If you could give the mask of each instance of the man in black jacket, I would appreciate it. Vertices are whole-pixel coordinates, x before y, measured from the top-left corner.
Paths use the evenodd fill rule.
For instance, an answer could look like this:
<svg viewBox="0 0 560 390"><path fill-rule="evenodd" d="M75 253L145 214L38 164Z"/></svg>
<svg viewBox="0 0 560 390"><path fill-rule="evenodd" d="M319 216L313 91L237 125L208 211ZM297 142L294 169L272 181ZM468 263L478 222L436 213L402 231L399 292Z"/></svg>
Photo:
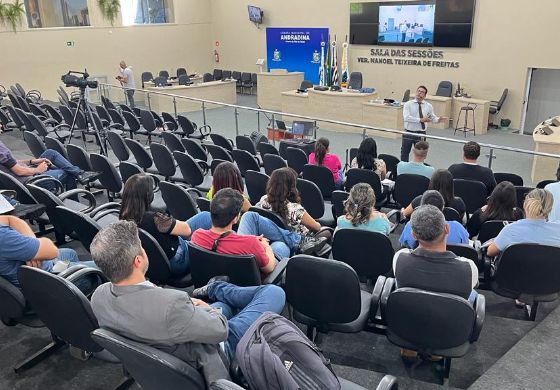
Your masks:
<svg viewBox="0 0 560 390"><path fill-rule="evenodd" d="M463 163L455 164L451 165L448 170L450 171L454 179L463 179L483 182L487 189L487 193L490 194L496 185L496 181L492 169L478 165L477 160L480 155L480 145L474 141L470 141L464 145L463 149L464 153L463 157L464 161Z"/></svg>

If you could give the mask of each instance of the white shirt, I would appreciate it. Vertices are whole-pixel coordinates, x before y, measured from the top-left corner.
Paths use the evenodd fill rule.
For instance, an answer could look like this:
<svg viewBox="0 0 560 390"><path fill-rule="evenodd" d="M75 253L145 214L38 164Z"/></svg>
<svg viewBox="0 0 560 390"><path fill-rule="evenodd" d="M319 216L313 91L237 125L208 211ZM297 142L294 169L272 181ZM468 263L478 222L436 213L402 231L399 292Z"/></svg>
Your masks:
<svg viewBox="0 0 560 390"><path fill-rule="evenodd" d="M552 222L560 222L560 182L557 182L546 185L544 189L550 192L553 196L553 207L551 212L549 215L548 220Z"/></svg>
<svg viewBox="0 0 560 390"><path fill-rule="evenodd" d="M400 28L400 32L402 33L407 31L408 27L407 28L406 24L402 23L404 24L401 24Z"/></svg>
<svg viewBox="0 0 560 390"><path fill-rule="evenodd" d="M411 100L405 103L403 109L404 126L406 130L415 132L424 131L420 122L419 105L417 99ZM435 116L432 105L428 101L423 100L421 104L423 117L429 118L431 122L439 122L439 117ZM427 130L427 122L425 126Z"/></svg>
<svg viewBox="0 0 560 390"><path fill-rule="evenodd" d="M126 79L127 81L123 83L123 87L130 88L135 88L135 84L134 77L132 70L130 67L128 67L124 69L121 68L121 73L122 77Z"/></svg>

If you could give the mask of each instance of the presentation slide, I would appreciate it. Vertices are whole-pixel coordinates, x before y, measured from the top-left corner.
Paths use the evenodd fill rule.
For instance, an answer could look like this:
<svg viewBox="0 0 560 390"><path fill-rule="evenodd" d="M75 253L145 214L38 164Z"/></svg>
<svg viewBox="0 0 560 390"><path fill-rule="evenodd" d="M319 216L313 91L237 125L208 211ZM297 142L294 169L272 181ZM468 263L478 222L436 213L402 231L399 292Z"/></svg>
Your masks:
<svg viewBox="0 0 560 390"><path fill-rule="evenodd" d="M384 5L379 7L379 26L378 41L380 44L387 43L394 43L428 45L433 44L434 17L435 15L435 4L420 4L418 5Z"/></svg>

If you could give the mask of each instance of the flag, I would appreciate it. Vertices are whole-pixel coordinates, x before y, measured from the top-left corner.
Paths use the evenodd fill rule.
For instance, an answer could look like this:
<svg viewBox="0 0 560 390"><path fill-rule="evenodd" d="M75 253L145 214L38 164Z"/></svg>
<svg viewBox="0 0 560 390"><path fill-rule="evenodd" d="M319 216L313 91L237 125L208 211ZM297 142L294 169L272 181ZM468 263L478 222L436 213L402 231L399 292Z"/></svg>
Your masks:
<svg viewBox="0 0 560 390"><path fill-rule="evenodd" d="M321 44L321 55L319 71L319 84L320 86L324 86L326 85L325 80L325 43L322 39Z"/></svg>
<svg viewBox="0 0 560 390"><path fill-rule="evenodd" d="M349 73L348 64L348 43L346 40L343 44L342 58L341 65L341 87L347 87Z"/></svg>
<svg viewBox="0 0 560 390"><path fill-rule="evenodd" d="M337 51L336 38L335 36L335 40L332 41L331 65L331 70L330 74L331 80L331 85L338 85L339 83L338 65L337 62Z"/></svg>
<svg viewBox="0 0 560 390"><path fill-rule="evenodd" d="M325 86L331 86L332 84L330 68L331 57L331 53L330 36L329 37L326 44L327 48L327 50L324 69L325 68L324 72L325 82Z"/></svg>

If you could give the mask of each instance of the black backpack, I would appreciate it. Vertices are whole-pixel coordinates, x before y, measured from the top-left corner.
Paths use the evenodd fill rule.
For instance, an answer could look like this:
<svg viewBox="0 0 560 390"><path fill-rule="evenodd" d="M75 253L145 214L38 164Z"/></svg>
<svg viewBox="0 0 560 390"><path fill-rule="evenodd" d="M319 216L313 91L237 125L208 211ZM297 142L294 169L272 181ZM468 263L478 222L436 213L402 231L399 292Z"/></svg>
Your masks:
<svg viewBox="0 0 560 390"><path fill-rule="evenodd" d="M256 147L257 147L259 143L263 142L265 143L269 143L269 142L266 136L261 133L257 131L253 131L249 137L252 141L255 146Z"/></svg>
<svg viewBox="0 0 560 390"><path fill-rule="evenodd" d="M236 351L236 359L247 383L251 389L286 390L306 390L341 389L341 385L331 366L330 361L326 359L316 346L292 322L281 316L271 312L266 312L251 325L238 344Z"/></svg>

